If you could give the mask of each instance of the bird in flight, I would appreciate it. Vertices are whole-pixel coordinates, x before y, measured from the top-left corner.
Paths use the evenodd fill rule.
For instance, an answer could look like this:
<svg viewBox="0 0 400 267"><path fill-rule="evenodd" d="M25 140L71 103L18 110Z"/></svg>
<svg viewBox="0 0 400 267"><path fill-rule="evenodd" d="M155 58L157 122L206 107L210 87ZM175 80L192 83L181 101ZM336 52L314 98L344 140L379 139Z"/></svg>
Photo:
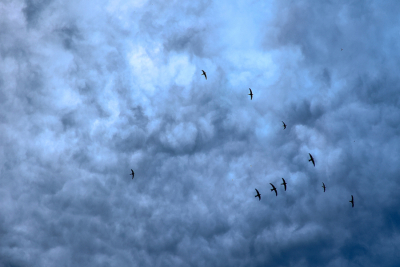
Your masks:
<svg viewBox="0 0 400 267"><path fill-rule="evenodd" d="M343 51L342 47L341 50L342 51Z"/></svg>
<svg viewBox="0 0 400 267"><path fill-rule="evenodd" d="M284 129L286 129L286 124L282 121Z"/></svg>
<svg viewBox="0 0 400 267"><path fill-rule="evenodd" d="M204 75L206 80L207 80L207 76L205 71L203 70L201 71L204 72L200 75Z"/></svg>
<svg viewBox="0 0 400 267"><path fill-rule="evenodd" d="M251 93L247 94L251 96L251 100L252 100L253 94L251 88L249 88L250 92Z"/></svg>
<svg viewBox="0 0 400 267"><path fill-rule="evenodd" d="M275 187L272 183L270 183L273 188L272 187L271 191L275 191L277 197L277 191Z"/></svg>
<svg viewBox="0 0 400 267"><path fill-rule="evenodd" d="M284 178L282 178L283 182L281 185L284 185L285 192L286 191L286 187L287 183L286 183Z"/></svg>
<svg viewBox="0 0 400 267"><path fill-rule="evenodd" d="M354 207L354 200L353 195L350 196L352 197L351 201L348 201L352 203L352 207Z"/></svg>
<svg viewBox="0 0 400 267"><path fill-rule="evenodd" d="M254 197L259 197L259 202L261 199L261 195L257 189L255 189L257 193L258 194Z"/></svg>
<svg viewBox="0 0 400 267"><path fill-rule="evenodd" d="M311 154L309 152L310 157L309 162L310 160L313 164L315 168L315 162Z"/></svg>
<svg viewBox="0 0 400 267"><path fill-rule="evenodd" d="M324 190L325 193L326 187L324 183L323 182L323 186L322 186Z"/></svg>
<svg viewBox="0 0 400 267"><path fill-rule="evenodd" d="M134 177L134 172L131 168L131 174L129 175L132 175L132 180Z"/></svg>

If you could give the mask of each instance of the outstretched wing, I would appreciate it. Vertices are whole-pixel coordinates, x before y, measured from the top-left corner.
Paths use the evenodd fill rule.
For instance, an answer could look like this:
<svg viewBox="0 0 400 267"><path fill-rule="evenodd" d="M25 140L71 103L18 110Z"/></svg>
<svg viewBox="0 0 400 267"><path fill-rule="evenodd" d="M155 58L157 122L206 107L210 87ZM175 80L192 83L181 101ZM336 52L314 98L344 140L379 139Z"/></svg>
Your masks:
<svg viewBox="0 0 400 267"><path fill-rule="evenodd" d="M272 189L276 189L274 185L271 183L269 184L274 188Z"/></svg>
<svg viewBox="0 0 400 267"><path fill-rule="evenodd" d="M309 153L310 157L310 159L312 162L315 168L315 162L312 155Z"/></svg>
<svg viewBox="0 0 400 267"><path fill-rule="evenodd" d="M256 189L255 189L257 193L258 195L259 193L260 192Z"/></svg>

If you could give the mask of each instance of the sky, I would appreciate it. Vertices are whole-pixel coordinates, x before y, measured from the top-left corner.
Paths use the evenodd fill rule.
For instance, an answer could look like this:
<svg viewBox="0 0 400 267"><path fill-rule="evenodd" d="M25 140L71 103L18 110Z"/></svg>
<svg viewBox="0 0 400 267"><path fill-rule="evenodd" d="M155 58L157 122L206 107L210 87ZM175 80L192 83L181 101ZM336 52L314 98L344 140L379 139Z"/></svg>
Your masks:
<svg viewBox="0 0 400 267"><path fill-rule="evenodd" d="M161 1L89 0L85 1L25 0L1 0L0 8L0 267L85 266L346 266L400 266L400 138L400 75L400 1L349 0L325 1L314 0L218 1ZM309 160L309 152L315 158L315 168ZM281 177L287 181L287 192L283 189ZM276 186L278 195L271 191L270 182ZM255 187L261 194L261 200L255 197ZM254 93L253 99L248 95L250 87ZM207 80L200 73L207 71ZM351 194L355 205L351 208Z"/></svg>

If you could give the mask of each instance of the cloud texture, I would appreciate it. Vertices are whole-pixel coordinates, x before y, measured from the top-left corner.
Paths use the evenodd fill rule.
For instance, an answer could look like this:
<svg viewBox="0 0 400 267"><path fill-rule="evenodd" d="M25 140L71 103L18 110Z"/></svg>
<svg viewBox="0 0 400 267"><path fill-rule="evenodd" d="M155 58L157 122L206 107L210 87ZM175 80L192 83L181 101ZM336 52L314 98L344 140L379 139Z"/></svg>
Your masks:
<svg viewBox="0 0 400 267"><path fill-rule="evenodd" d="M6 0L0 4L0 267L19 266L360 266L399 266L400 232L400 157L400 102L399 77L400 5L398 1L152 1L104 1ZM270 192L270 182L278 188L278 196ZM308 152L314 155L316 166L308 162ZM287 180L287 191L280 185L282 176ZM261 192L261 201L255 198L255 187ZM253 88L254 98L249 100L248 88ZM355 200L355 208L350 207L351 194ZM208 80L201 76L202 68L207 72ZM130 169L135 170L135 179L131 180ZM328 186L324 194L321 182ZM288 125L283 131L281 120Z"/></svg>

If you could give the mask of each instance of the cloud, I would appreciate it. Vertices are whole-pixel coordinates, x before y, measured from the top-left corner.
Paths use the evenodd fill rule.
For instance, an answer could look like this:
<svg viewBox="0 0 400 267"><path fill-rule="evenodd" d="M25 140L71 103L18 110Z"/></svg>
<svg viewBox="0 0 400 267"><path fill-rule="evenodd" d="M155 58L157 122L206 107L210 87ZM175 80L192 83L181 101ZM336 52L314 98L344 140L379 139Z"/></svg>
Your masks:
<svg viewBox="0 0 400 267"><path fill-rule="evenodd" d="M395 250L399 243L398 182L399 121L398 66L398 13L400 6L397 2L359 1L325 2L306 0L259 2L198 1L194 2L114 1L57 2L51 1L11 1L2 3L0 89L0 266L249 266L395 266L400 264ZM312 153L316 162L315 168L308 160L308 153ZM278 196L271 192L269 182L278 188ZM261 201L255 198L255 187L262 193ZM283 176L288 184L287 192L280 183ZM249 100L248 88L253 88L254 98ZM355 200L355 208L350 207L351 194ZM200 74L203 68L207 73L207 80ZM135 179L131 178L129 169L135 170ZM281 120L288 125L284 131ZM324 194L322 181L327 187Z"/></svg>

